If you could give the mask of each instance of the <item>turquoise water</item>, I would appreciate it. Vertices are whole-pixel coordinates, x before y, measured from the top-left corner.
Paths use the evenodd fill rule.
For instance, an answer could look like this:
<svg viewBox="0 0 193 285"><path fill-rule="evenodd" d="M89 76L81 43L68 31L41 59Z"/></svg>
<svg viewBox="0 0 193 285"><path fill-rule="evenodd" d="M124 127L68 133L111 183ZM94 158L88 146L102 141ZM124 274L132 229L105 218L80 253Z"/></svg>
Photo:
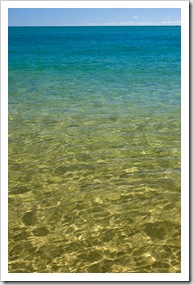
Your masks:
<svg viewBox="0 0 193 285"><path fill-rule="evenodd" d="M180 206L181 184L180 153L180 105L181 101L180 46L181 42L180 27L9 27L9 272L129 272L180 272L181 268Z"/></svg>

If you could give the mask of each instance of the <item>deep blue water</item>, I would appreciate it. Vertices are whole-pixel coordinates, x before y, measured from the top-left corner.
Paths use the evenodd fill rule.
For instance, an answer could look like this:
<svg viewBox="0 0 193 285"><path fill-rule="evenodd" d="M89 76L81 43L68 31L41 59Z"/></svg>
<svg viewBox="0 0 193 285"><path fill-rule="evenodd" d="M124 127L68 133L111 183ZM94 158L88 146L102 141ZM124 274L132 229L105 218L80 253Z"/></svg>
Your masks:
<svg viewBox="0 0 193 285"><path fill-rule="evenodd" d="M9 262L9 272L180 272L180 165L181 49L181 27L156 27L9 27Z"/></svg>

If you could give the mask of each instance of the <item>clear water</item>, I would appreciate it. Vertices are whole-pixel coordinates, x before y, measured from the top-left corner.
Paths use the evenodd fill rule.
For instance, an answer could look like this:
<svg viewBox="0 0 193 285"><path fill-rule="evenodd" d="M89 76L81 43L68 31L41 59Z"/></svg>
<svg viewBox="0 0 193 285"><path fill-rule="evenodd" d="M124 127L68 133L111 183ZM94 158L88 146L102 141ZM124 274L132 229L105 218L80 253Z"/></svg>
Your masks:
<svg viewBox="0 0 193 285"><path fill-rule="evenodd" d="M14 27L9 29L9 272L110 272L181 272L180 204L180 99L180 41L180 27Z"/></svg>

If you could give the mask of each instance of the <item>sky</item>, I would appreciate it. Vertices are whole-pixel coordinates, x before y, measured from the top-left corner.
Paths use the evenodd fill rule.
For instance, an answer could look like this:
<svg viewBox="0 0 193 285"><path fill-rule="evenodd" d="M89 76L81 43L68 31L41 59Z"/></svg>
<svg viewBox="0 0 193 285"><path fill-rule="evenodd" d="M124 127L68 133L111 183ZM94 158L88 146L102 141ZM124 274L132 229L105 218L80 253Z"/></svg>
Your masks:
<svg viewBox="0 0 193 285"><path fill-rule="evenodd" d="M124 25L180 25L180 9L174 8L8 8L8 22L9 26L99 26Z"/></svg>

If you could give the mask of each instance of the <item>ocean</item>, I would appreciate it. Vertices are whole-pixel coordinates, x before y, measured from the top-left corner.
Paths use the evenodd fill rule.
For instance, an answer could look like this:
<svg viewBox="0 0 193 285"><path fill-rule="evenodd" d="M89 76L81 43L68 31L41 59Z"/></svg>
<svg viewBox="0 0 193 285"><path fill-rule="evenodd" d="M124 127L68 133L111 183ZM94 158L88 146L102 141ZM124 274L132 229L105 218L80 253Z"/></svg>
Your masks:
<svg viewBox="0 0 193 285"><path fill-rule="evenodd" d="M177 26L116 26L112 27L9 27L8 34L9 69L8 88L9 134L8 138L9 150L8 212L9 216L9 273L16 273L147 273L170 273L181 272L181 141L181 28Z"/></svg>

